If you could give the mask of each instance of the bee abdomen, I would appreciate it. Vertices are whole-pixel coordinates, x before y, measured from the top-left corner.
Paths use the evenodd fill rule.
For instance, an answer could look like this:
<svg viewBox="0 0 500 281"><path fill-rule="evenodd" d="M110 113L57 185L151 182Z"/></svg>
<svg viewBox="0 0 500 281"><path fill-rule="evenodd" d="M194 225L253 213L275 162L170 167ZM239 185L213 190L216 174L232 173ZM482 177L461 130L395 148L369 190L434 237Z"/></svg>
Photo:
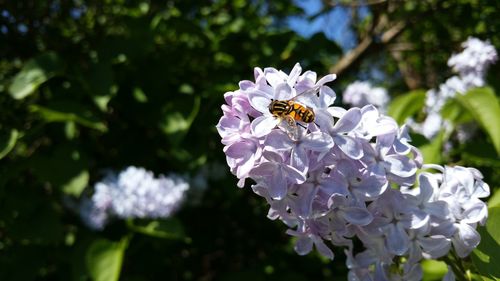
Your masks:
<svg viewBox="0 0 500 281"><path fill-rule="evenodd" d="M313 111L309 109L303 112L302 120L307 123L312 123L314 121L315 117L315 115Z"/></svg>

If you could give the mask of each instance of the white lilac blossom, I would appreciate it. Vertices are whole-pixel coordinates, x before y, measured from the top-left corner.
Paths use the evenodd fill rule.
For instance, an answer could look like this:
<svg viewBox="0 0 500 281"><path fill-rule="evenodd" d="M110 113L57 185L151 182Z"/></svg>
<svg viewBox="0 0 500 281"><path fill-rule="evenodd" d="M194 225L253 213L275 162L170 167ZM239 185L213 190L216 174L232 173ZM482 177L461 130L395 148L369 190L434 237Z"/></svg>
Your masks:
<svg viewBox="0 0 500 281"><path fill-rule="evenodd" d="M173 174L166 176L161 175L155 179L153 173L142 168L130 166L118 174L110 173L100 182L96 183L92 197L83 199L80 212L84 222L90 227L94 229L103 229L109 220L114 217L123 218L165 218L170 216L178 209L184 198L185 194L189 187L188 183L183 177Z"/></svg>
<svg viewBox="0 0 500 281"><path fill-rule="evenodd" d="M413 122L412 128L416 131L422 133L426 138L430 139L434 138L443 126L447 126L447 121L442 119L440 115L440 111L446 102L457 94L464 94L469 90L476 87L481 87L485 85L485 79L487 71L490 65L495 63L498 58L497 52L492 44L488 41L482 41L476 38L470 37L466 41L462 43L463 51L457 54L453 54L448 61L448 65L459 75L451 77L441 84L437 90L433 89L429 90L426 95L425 108L427 115L426 120L421 124L417 124Z"/></svg>
<svg viewBox="0 0 500 281"><path fill-rule="evenodd" d="M460 167L423 166L422 153L411 144L407 126L398 127L394 119L380 113L374 105L345 109L332 106L336 95L325 83L333 81L334 75L329 75L316 82L316 73L308 71L302 74L300 65L296 64L289 75L273 68L255 69L255 82L242 81L236 91L225 94L226 103L222 107L223 115L216 127L221 137L230 171L239 179L238 186L244 188L246 179L252 179L251 189L270 205L268 218L281 221L289 227L287 234L296 237L295 251L303 256L315 249L325 257L333 259L334 255L331 246L345 247L350 280L420 280L423 273L419 262L423 259L436 259L446 255L453 249L460 258L468 255L479 242L479 235L475 229L478 224L484 224L487 217L487 206L479 199L488 196L489 189L478 170ZM289 134L291 125L271 113L268 107L272 99L291 99L300 94L315 89L320 93L300 95L300 102L315 112L316 118L312 123L299 122L293 129L298 130L296 134ZM354 239L362 242L364 250L354 250ZM437 169L439 173L417 172L421 168Z"/></svg>
<svg viewBox="0 0 500 281"><path fill-rule="evenodd" d="M371 104L378 108L381 112L385 112L385 110L389 101L390 100L386 89L379 87L373 87L370 82L364 81L356 81L347 86L342 96L342 101L346 104L358 107L362 107L366 105Z"/></svg>

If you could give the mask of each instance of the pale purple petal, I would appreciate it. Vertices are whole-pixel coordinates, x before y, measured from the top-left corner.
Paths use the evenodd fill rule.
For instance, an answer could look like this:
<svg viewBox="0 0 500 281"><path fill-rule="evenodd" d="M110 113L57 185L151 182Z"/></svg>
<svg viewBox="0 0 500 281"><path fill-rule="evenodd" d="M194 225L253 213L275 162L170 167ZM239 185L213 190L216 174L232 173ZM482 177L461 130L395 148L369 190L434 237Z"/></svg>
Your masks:
<svg viewBox="0 0 500 281"><path fill-rule="evenodd" d="M482 221L488 214L488 209L485 203L478 199L474 199L471 201L467 202L466 206L462 206L465 210L462 214L463 218L460 222L467 223L474 223Z"/></svg>
<svg viewBox="0 0 500 281"><path fill-rule="evenodd" d="M458 226L458 232L452 240L454 246L458 256L462 258L466 257L478 245L480 241L480 235L473 227L469 225L461 222Z"/></svg>
<svg viewBox="0 0 500 281"><path fill-rule="evenodd" d="M299 63L296 63L290 73L287 82L287 84L292 87L294 86L298 79L302 70L302 69Z"/></svg>
<svg viewBox="0 0 500 281"><path fill-rule="evenodd" d="M364 225L368 225L373 220L373 216L371 214L366 208L352 207L342 208L344 214L344 218L349 222L355 225L364 226Z"/></svg>
<svg viewBox="0 0 500 281"><path fill-rule="evenodd" d="M275 88L280 84L285 82L285 80L283 76L281 75L277 69L268 67L270 68L264 68L264 74L267 81L273 88Z"/></svg>
<svg viewBox="0 0 500 281"><path fill-rule="evenodd" d="M275 92L274 99L277 100L288 100L292 98L293 96L292 88L287 84L285 83L281 83L275 87Z"/></svg>
<svg viewBox="0 0 500 281"><path fill-rule="evenodd" d="M266 141L265 139L264 145L267 150L274 151L283 151L290 150L293 146L292 140L290 138L286 133L280 130L274 130L266 136Z"/></svg>
<svg viewBox="0 0 500 281"><path fill-rule="evenodd" d="M294 167L292 166L287 165L283 165L282 168L283 168L289 182L292 183L298 184L303 183L306 179L305 175L300 171Z"/></svg>
<svg viewBox="0 0 500 281"><path fill-rule="evenodd" d="M270 179L268 186L269 194L272 198L276 200L280 200L284 198L286 195L288 190L287 187L287 180L285 176L280 169L276 169L273 173Z"/></svg>
<svg viewBox="0 0 500 281"><path fill-rule="evenodd" d="M415 208L410 211L409 217L409 221L407 227L411 229L418 229L423 227L428 223L430 218L428 214L428 213L417 208Z"/></svg>
<svg viewBox="0 0 500 281"><path fill-rule="evenodd" d="M328 151L332 146L333 148L333 140L330 135L318 131L309 134L305 136L305 137L301 139L301 146L302 146L307 149L320 152L321 151Z"/></svg>
<svg viewBox="0 0 500 281"><path fill-rule="evenodd" d="M403 255L408 250L409 244L409 238L402 225L398 224L390 224L388 228L386 233L387 237L386 241L386 245L390 253L398 255Z"/></svg>
<svg viewBox="0 0 500 281"><path fill-rule="evenodd" d="M303 149L299 147L296 147L292 149L291 158L291 165L301 172L303 175L307 172L309 164L309 160L307 154Z"/></svg>
<svg viewBox="0 0 500 281"><path fill-rule="evenodd" d="M397 176L402 177L409 177L415 174L417 170L417 168L414 162L409 159L408 157L400 155L392 155L385 158L385 162L384 164L389 171Z"/></svg>
<svg viewBox="0 0 500 281"><path fill-rule="evenodd" d="M337 77L337 75L335 74L330 74L328 75L327 75L321 78L316 84L317 85L323 85L329 82L334 81Z"/></svg>
<svg viewBox="0 0 500 281"><path fill-rule="evenodd" d="M252 134L256 137L262 137L270 133L274 127L275 128L280 122L280 119L272 116L260 116L253 120L251 124L251 128Z"/></svg>
<svg viewBox="0 0 500 281"><path fill-rule="evenodd" d="M331 105L335 102L336 96L335 92L329 87L326 86L322 86L319 93L320 107L325 108L326 108Z"/></svg>
<svg viewBox="0 0 500 281"><path fill-rule="evenodd" d="M353 191L360 194L366 199L373 199L379 196L384 193L388 186L388 180L384 177L370 176L365 178L357 185L353 189Z"/></svg>
<svg viewBox="0 0 500 281"><path fill-rule="evenodd" d="M335 143L346 155L352 159L359 159L363 157L363 151L362 146L354 137L338 135L333 138Z"/></svg>
<svg viewBox="0 0 500 281"><path fill-rule="evenodd" d="M424 237L420 238L418 241L419 245L422 247L424 252L429 255L434 259L440 258L448 253L451 247L451 240L442 235L434 235L436 236Z"/></svg>
<svg viewBox="0 0 500 281"><path fill-rule="evenodd" d="M248 98L250 103L252 107L262 113L269 113L269 106L271 102L272 96L270 96L266 93L262 91L255 89L248 93Z"/></svg>
<svg viewBox="0 0 500 281"><path fill-rule="evenodd" d="M335 133L344 133L349 132L356 128L359 124L362 116L359 108L351 108L338 120L333 129Z"/></svg>
<svg viewBox="0 0 500 281"><path fill-rule="evenodd" d="M334 255L330 248L326 246L326 245L320 238L316 238L315 240L314 238L314 244L319 253L328 258L331 260L335 259L334 258Z"/></svg>
<svg viewBox="0 0 500 281"><path fill-rule="evenodd" d="M295 245L294 248L298 255L306 255L312 251L313 246L313 242L310 238L306 237L299 237L297 240Z"/></svg>

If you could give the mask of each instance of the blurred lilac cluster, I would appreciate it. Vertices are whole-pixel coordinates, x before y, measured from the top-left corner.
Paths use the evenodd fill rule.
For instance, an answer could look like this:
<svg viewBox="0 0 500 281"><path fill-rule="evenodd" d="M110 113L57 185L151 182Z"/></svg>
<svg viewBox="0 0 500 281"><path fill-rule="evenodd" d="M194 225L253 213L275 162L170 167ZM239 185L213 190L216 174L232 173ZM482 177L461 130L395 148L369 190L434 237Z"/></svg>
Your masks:
<svg viewBox="0 0 500 281"><path fill-rule="evenodd" d="M350 280L374 280L390 279L419 280L422 274L419 261L423 258L437 258L447 254L452 247L460 257L466 256L479 242L480 237L475 229L477 223L484 224L487 216L486 205L478 199L489 195L489 186L481 181L481 174L475 169L459 167L422 166L423 160L418 149L411 145L407 127L399 127L393 119L383 115L372 105L347 110L332 106L336 94L325 84L335 79L333 74L317 80L316 72L302 70L297 63L289 75L273 68L254 68L255 82L241 80L238 90L224 94L226 104L222 105L223 115L217 126L231 172L239 179L238 186L243 187L247 178L253 179L252 190L264 198L270 206L268 218L281 220L289 227L288 234L296 237L295 251L304 256L314 247L324 256L333 259L334 255L328 244L346 247ZM290 133L290 126L283 117L273 115L268 108L271 100L288 100L297 96L296 101L313 110L316 116L313 123L299 122L296 133ZM437 168L440 173L416 173L419 168ZM354 251L354 240L362 241L364 251ZM416 187L417 176L420 183Z"/></svg>
<svg viewBox="0 0 500 281"><path fill-rule="evenodd" d="M118 174L110 173L100 182L96 183L94 193L91 198L84 198L80 206L80 214L84 222L90 227L98 230L103 229L108 222L112 217L125 218L162 218L169 217L180 205L184 198L185 192L189 189L189 185L183 177L173 174L166 176L161 175L157 178L154 177L153 173L142 168L131 166Z"/></svg>
<svg viewBox="0 0 500 281"><path fill-rule="evenodd" d="M385 112L390 99L387 92L386 88L377 87L373 87L370 82L366 81L355 81L349 85L345 90L342 95L343 103L358 107L362 107L369 104L373 105L382 112Z"/></svg>
<svg viewBox="0 0 500 281"><path fill-rule="evenodd" d="M422 124L413 123L412 127L415 131L419 132L429 139L433 139L443 127L447 127L446 121L442 119L440 112L445 103L457 94L464 94L472 88L485 86L485 77L489 66L497 61L498 57L497 53L493 45L488 41L482 41L476 38L470 37L468 40L462 43L463 51L460 53L452 55L448 61L448 64L458 75L450 77L446 82L440 85L438 90L432 89L427 92L426 97L426 109L427 117ZM464 135L459 137L459 139L465 139L468 137ZM467 134L466 130L461 134Z"/></svg>

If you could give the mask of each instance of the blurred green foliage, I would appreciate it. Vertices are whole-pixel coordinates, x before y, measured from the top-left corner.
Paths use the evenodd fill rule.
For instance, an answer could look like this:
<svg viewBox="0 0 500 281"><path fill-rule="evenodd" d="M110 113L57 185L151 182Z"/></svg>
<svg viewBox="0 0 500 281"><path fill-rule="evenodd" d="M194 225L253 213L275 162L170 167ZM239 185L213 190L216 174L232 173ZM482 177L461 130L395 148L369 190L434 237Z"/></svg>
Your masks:
<svg viewBox="0 0 500 281"><path fill-rule="evenodd" d="M303 13L292 1L234 0L199 1L84 0L4 1L0 7L0 246L0 280L177 280L344 280L346 272L342 250L338 249L333 263L313 254L303 257L296 255L282 225L266 219L267 206L248 189L238 190L231 176L209 182L209 188L198 203L188 204L175 219L164 221L115 222L102 232L93 232L83 226L77 213L67 206L101 178L104 169L119 170L129 165L143 166L158 173L178 172L194 175L203 167L225 162L215 125L220 117L224 92L236 89L239 80L252 80L253 66L271 66L288 71L297 61L307 68L324 75L341 55L339 47L319 33L306 40L286 28L287 17ZM404 67L410 66L421 88L436 86L448 73L445 60L469 34L490 38L498 49L500 24L495 1L406 1L393 8L374 5L369 16L352 24L360 38L369 22L384 14L394 21L404 19L410 21L398 43L412 43L411 48L396 60L384 46L366 54L361 62L353 65L337 85L344 85L356 77L365 77L372 67L381 65L385 85L398 94L408 91L402 75ZM452 157L458 165L475 164L485 173L486 181L497 187L500 175L494 173L499 167L498 159L490 154L499 143L497 138L479 145L461 146ZM498 133L498 123L488 122L489 116L476 117L488 132ZM421 101L421 92L413 92L412 100L400 101L405 107ZM412 114L397 108L398 120ZM491 84L498 94L498 79ZM491 72L498 77L498 67Z"/></svg>

